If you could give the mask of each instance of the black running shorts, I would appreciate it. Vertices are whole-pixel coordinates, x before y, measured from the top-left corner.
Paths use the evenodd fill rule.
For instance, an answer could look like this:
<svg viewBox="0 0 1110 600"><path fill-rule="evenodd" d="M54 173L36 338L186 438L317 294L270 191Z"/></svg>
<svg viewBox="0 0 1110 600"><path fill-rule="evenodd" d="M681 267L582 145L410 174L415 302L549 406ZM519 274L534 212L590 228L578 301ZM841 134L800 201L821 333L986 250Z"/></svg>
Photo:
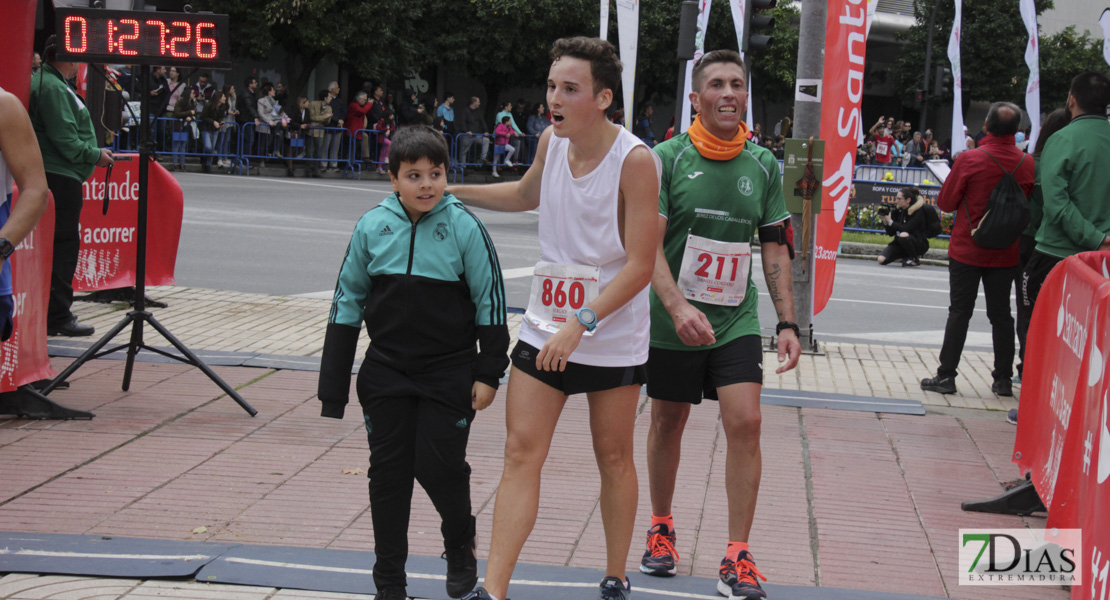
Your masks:
<svg viewBox="0 0 1110 600"><path fill-rule="evenodd" d="M736 339L716 348L701 350L676 350L651 348L647 365L649 379L647 389L650 398L695 404L700 404L703 397L717 401L717 388L739 383L763 383L763 350L760 335L748 335Z"/></svg>
<svg viewBox="0 0 1110 600"><path fill-rule="evenodd" d="M622 367L606 367L585 365L572 362L568 363L564 371L544 371L537 369L536 360L540 350L524 342L518 341L511 354L511 363L518 369L547 385L561 391L567 395L609 390L632 385L643 385L647 379L645 365Z"/></svg>

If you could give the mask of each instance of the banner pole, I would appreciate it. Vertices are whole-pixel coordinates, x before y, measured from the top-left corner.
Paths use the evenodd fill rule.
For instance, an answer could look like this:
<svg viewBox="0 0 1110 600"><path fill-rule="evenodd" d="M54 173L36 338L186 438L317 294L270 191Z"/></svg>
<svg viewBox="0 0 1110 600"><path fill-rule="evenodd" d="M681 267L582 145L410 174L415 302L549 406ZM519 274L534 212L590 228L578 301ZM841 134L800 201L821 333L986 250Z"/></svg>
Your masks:
<svg viewBox="0 0 1110 600"><path fill-rule="evenodd" d="M796 80L821 80L823 75L826 17L826 2L822 0L803 0L802 7ZM793 287L796 319L801 335L800 341L805 352L817 352L818 348L813 335L813 291L816 235L809 235L804 252L798 253L805 259L792 261ZM795 103L795 119L792 136L799 139L820 138L821 109L820 96L810 100L802 100L799 94ZM802 215L792 213L791 218L795 233L795 240L801 240L800 233L804 231L816 232L816 214L809 215L809 223L804 223Z"/></svg>

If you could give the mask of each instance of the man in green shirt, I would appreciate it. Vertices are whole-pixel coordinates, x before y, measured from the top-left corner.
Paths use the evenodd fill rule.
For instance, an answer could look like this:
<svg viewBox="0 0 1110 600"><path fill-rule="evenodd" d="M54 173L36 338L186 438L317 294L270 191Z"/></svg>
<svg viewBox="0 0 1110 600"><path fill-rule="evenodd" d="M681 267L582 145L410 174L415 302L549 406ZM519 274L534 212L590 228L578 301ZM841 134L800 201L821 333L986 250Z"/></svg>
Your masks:
<svg viewBox="0 0 1110 600"><path fill-rule="evenodd" d="M779 165L769 150L747 142L748 129L742 120L746 112L746 71L737 52L720 50L705 54L693 68L691 102L699 114L688 131L654 147L663 164L659 208L663 234L651 287L651 344L648 366L648 394L652 401L652 420L648 440L648 466L653 516L640 571L666 577L676 573L675 528L671 508L683 431L691 408L705 397L719 401L727 444L726 474L729 544L721 564L718 592L734 600L759 600L766 597L756 577L761 577L747 544L753 520L761 473L760 434L760 398L763 358L757 309L757 290L751 278L751 242L757 233L762 243L762 269L779 319L778 342L779 374L795 367L801 351L794 316L789 244L785 226L789 218L782 195Z"/></svg>
<svg viewBox="0 0 1110 600"><path fill-rule="evenodd" d="M1100 72L1088 71L1073 78L1066 106L1072 120L1067 126L1053 134L1046 143L1039 159L1036 184L1041 188L1043 201L1043 216L1035 237L1036 241L1034 252L1023 270L1020 288L1020 300L1026 313L1031 315L1041 286L1054 266L1067 257L1085 251L1110 250L1110 172L1104 167L1110 152L1110 123L1107 119L1107 108L1110 103L1110 78ZM1020 319L1018 336L1025 340L1029 323ZM1012 409L1007 418L1016 424L1017 409Z"/></svg>
<svg viewBox="0 0 1110 600"><path fill-rule="evenodd" d="M114 163L110 150L99 148L95 135L92 120L84 101L67 82L77 75L78 63L58 62L53 44L48 43L45 54L46 64L32 76L30 95L30 117L41 151L49 189L54 196L55 216L55 231L53 243L53 260L47 322L47 335L88 336L95 332L92 326L79 323L71 311L73 299L73 277L76 269L80 243L79 223L83 200L82 183L92 175L95 167Z"/></svg>

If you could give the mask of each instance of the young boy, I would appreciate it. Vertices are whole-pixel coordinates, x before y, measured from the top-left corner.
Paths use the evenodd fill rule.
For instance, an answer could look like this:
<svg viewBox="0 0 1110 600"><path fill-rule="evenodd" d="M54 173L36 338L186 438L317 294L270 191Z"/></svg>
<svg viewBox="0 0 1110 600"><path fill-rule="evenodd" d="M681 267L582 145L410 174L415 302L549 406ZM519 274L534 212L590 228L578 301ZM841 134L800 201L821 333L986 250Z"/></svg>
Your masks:
<svg viewBox="0 0 1110 600"><path fill-rule="evenodd" d="M507 435L504 468L494 509L493 532L484 585L466 598L470 600L505 600L515 562L538 517L541 472L562 410L569 395L586 393L595 454L601 477L600 506L605 533L606 573L597 593L602 600L628 600L632 592L624 573L636 514L638 488L633 457L633 435L641 384L645 382L649 335L647 286L651 279L659 236L658 209L660 162L641 140L605 117L620 84L621 64L612 45L598 38L562 38L554 43L546 93L554 123L542 133L536 158L520 181L483 186L457 186L456 193L472 205L500 211L538 210L541 259L534 272L533 292L512 361L506 408Z"/></svg>
<svg viewBox="0 0 1110 600"><path fill-rule="evenodd" d="M441 135L424 126L416 126L397 131L389 156L390 177L395 193L359 219L342 265L327 328L318 391L324 417L343 418L350 385L350 374L361 323L365 320L371 343L358 374L356 385L370 447L369 492L377 561L372 571L378 600L405 600L407 536L414 477L424 488L441 516L447 563L446 590L455 599L472 590L477 582L475 523L471 513L469 466L465 460L468 437L475 412L490 405L507 364L508 337L503 280L494 246L482 223L453 196L444 194L449 163L448 149Z"/></svg>
<svg viewBox="0 0 1110 600"><path fill-rule="evenodd" d="M495 142L495 159L492 169L492 176L499 177L497 169L498 166L496 156L499 152L504 155L504 166L508 168L513 168L511 157L515 150L514 146L510 143L511 139L515 134L512 128L510 116L504 116L494 130Z"/></svg>

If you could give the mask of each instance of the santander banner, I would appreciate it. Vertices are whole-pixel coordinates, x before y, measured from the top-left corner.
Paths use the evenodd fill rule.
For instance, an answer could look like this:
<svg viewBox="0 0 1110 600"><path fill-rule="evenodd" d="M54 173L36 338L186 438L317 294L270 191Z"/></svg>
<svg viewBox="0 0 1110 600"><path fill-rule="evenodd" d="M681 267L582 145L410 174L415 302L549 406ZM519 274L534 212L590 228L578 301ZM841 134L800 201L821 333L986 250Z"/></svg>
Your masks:
<svg viewBox="0 0 1110 600"><path fill-rule="evenodd" d="M50 367L47 349L46 322L52 264L52 245L54 230L54 211L52 197L48 209L32 231L17 247L11 258L13 283L14 327L12 336L8 341L0 343L0 392L10 392L27 383L55 376ZM13 205L18 203L18 188L13 193Z"/></svg>
<svg viewBox="0 0 1110 600"><path fill-rule="evenodd" d="M1071 599L1105 599L1110 589L1110 524L1105 517L1110 511L1110 316L1110 252L1089 252L1064 259L1048 276L1038 297L1029 332L1014 460L1024 470L1031 471L1032 481L1049 512L1047 528L1082 528L1083 534L1080 568L1084 568L1084 583L1072 587Z"/></svg>
<svg viewBox="0 0 1110 600"><path fill-rule="evenodd" d="M815 257L814 314L820 313L826 306L833 290L837 254L850 199L858 134L861 126L860 106L862 98L866 44L867 0L831 0L828 4L820 137L825 143L825 178L822 183L822 211L818 214Z"/></svg>
<svg viewBox="0 0 1110 600"><path fill-rule="evenodd" d="M80 222L81 247L74 279L74 291L90 291L134 286L136 282L136 262L139 178L138 155L117 155L110 181L106 181L107 168L97 168L92 177L83 184L84 205ZM183 193L175 178L158 163L150 162L149 170L146 285L169 285L175 283L174 271L183 215ZM109 207L107 215L103 214L104 197L107 192Z"/></svg>

